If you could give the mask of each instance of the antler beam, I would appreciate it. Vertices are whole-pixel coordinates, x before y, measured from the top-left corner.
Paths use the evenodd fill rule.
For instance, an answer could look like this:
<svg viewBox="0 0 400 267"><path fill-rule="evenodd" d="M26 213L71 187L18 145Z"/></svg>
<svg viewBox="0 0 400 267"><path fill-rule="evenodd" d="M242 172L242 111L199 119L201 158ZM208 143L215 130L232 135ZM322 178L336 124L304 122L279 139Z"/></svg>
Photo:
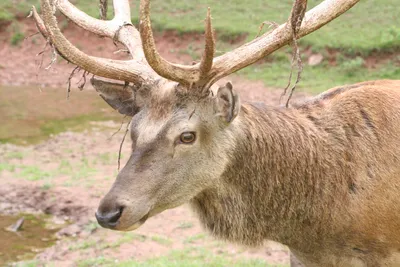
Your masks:
<svg viewBox="0 0 400 267"><path fill-rule="evenodd" d="M84 69L89 72L102 77L137 83L142 83L147 79L156 79L160 78L151 68L146 62L142 48L139 33L132 25L130 19L130 10L128 1L114 0L114 4L115 16L113 20L109 21L98 20L87 15L75 7L66 0L62 0L56 1L57 7L61 12L81 27L96 34L112 38L120 42L126 46L134 59L127 61L106 59L90 56L82 52L67 40L58 27L53 7L48 0L41 0L43 22L39 16L34 16L39 29L45 27L47 36L44 34L57 49L60 54L70 62Z"/></svg>
<svg viewBox="0 0 400 267"><path fill-rule="evenodd" d="M271 32L263 35L250 42L245 44L238 48L214 59L213 66L208 76L209 85L222 78L245 67L254 63L258 60L268 55L286 45L292 41L292 32L287 22L281 25ZM300 38L320 28L345 12L359 2L359 0L326 0L306 13L299 31L298 36Z"/></svg>

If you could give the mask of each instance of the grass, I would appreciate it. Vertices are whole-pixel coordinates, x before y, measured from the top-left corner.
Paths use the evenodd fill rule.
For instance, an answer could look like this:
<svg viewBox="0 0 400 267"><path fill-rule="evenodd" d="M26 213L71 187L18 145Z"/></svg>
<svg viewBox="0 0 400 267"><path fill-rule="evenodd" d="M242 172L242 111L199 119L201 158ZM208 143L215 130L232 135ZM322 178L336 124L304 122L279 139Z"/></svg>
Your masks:
<svg viewBox="0 0 400 267"><path fill-rule="evenodd" d="M400 79L400 59L394 58L376 68L370 68L366 67L363 57L356 57L354 58L346 58L340 62L335 66L330 65L326 61L319 65L314 67L304 64L304 69L302 73L302 79L298 87L301 90L313 93L317 93L335 86L369 80L384 79ZM253 80L261 80L270 86L280 88L284 88L288 82L290 64L289 60L275 55L276 59L263 64L257 64L239 71L239 74ZM296 69L294 69L294 74L296 74ZM282 54L283 52L278 52Z"/></svg>
<svg viewBox="0 0 400 267"><path fill-rule="evenodd" d="M18 45L23 41L25 37L24 33L18 30L14 32L11 37L11 43L13 46L17 46Z"/></svg>
<svg viewBox="0 0 400 267"><path fill-rule="evenodd" d="M153 236L152 235L151 240L159 244L166 246L168 246L172 244L172 241L169 239L165 237L159 236Z"/></svg>
<svg viewBox="0 0 400 267"><path fill-rule="evenodd" d="M18 176L24 179L31 181L37 181L47 179L51 177L52 177L51 173L46 171L41 170L39 167L35 166L19 166L20 171L18 174Z"/></svg>
<svg viewBox="0 0 400 267"><path fill-rule="evenodd" d="M282 23L287 20L293 1L281 1L277 0L265 1L249 0L251 1L231 0L228 6L224 1L199 0L195 2L188 0L183 1L169 0L152 0L152 19L155 30L175 30L181 33L188 32L203 32L204 26L203 20L206 14L207 7L212 7L213 23L220 39L226 40L245 34L250 40L257 34L259 25L265 20ZM327 47L340 49L349 53L369 53L374 50L391 50L400 48L400 16L398 16L398 0L370 0L368 1L361 1L354 7L337 19L321 29L305 38L303 44L310 45L315 49L322 49ZM29 13L31 4L38 6L38 0L20 1L5 0L0 3L0 20L11 20ZM77 1L77 6L92 16L98 17L97 1L85 0ZM131 5L132 11L132 18L134 22L138 22L138 0ZM308 0L308 10L317 5L322 0ZM109 16L113 13L109 11Z"/></svg>
<svg viewBox="0 0 400 267"><path fill-rule="evenodd" d="M103 250L109 248L117 248L121 246L122 244L129 243L135 241L144 242L147 240L147 236L141 234L128 232L127 233L123 233L119 239L111 243L103 242L98 241L100 240L94 239L89 239L77 244L74 244L69 247L69 250L72 251L84 250L90 248L96 248L96 250ZM95 226L91 226L89 227L93 227ZM166 239L161 239L164 240Z"/></svg>
<svg viewBox="0 0 400 267"><path fill-rule="evenodd" d="M265 1L249 0L251 1L231 0L228 6L224 1L199 0L195 2L188 0L183 1L169 0L152 0L152 19L155 30L175 30L181 33L188 32L203 32L204 26L203 22L208 7L212 7L213 23L220 39L231 39L237 36L246 35L250 40L257 34L259 25L265 20L282 23L287 20L293 1L281 1L277 0ZM327 47L340 49L349 53L368 53L374 50L391 50L400 48L400 17L397 12L398 0L370 0L368 1L361 1L355 6L336 20L325 26L317 32L306 37L303 42L304 45L311 45L315 49L322 49ZM0 20L9 21L28 14L31 5L39 6L38 0L21 1L3 0L0 4ZM79 0L76 5L82 10L93 16L98 17L98 1L84 0ZM131 5L132 11L132 18L134 22L138 22L138 0ZM308 10L317 5L322 0L308 0ZM110 16L113 11L108 11Z"/></svg>
<svg viewBox="0 0 400 267"><path fill-rule="evenodd" d="M3 170L4 171L14 172L16 168L17 167L13 164L12 164L5 162L0 162L0 174Z"/></svg>
<svg viewBox="0 0 400 267"><path fill-rule="evenodd" d="M201 240L205 238L206 238L206 234L204 233L200 233L189 237L184 240L184 243L187 244L192 244L199 240Z"/></svg>
<svg viewBox="0 0 400 267"><path fill-rule="evenodd" d="M365 66L362 60L372 53L393 53L398 54L400 50L400 16L398 16L397 0L370 0L360 2L347 12L332 22L301 40L300 44L303 48L307 48L314 53L325 53L329 48L339 52L337 57L342 57L345 62L335 65L331 65L324 62L317 66L311 67L305 64L302 81L298 86L299 90L304 90L315 93L337 85L382 78L399 79L399 60L393 59L372 69ZM233 46L223 41L233 40L239 36L244 36L246 40L251 40L256 36L260 23L266 20L282 23L287 20L293 1L281 1L277 0L265 1L251 0L247 1L233 0L228 5L222 1L200 0L195 2L187 0L183 1L169 0L152 0L152 19L154 29L159 31L168 30L173 30L179 33L196 32L203 33L205 13L208 6L212 7L213 23L218 35L218 51L232 50ZM265 63L249 67L239 73L250 79L262 80L269 86L282 88L286 86L290 63L287 57L290 53L290 49L283 49L275 54ZM0 4L0 20L12 21L21 16L21 13L27 14L32 4L39 6L37 0L21 1L4 0ZM79 120L84 123L94 118L90 114L70 120L52 121L46 125L42 125L41 130L47 134L67 129L75 121ZM82 10L93 16L98 17L97 1L81 0L76 5ZM186 49L177 52L190 55L194 60L199 58L199 55L190 44ZM131 3L133 23L138 23L138 0ZM23 36L15 29L10 42L18 44ZM308 0L308 10L317 5L323 0ZM11 139L2 138L0 130L0 141L7 142ZM303 55L303 61L308 59Z"/></svg>
<svg viewBox="0 0 400 267"><path fill-rule="evenodd" d="M91 259L81 262L79 266L103 266L134 267L144 266L161 267L200 267L204 266L223 267L229 266L242 267L259 267L272 266L262 260L257 260L249 259L245 260L241 259L236 260L223 255L217 255L211 251L201 248L187 248L189 249L175 250L165 256L157 257L142 261L129 260L120 262L118 260L102 257ZM284 265L273 265L276 266L286 266Z"/></svg>
<svg viewBox="0 0 400 267"><path fill-rule="evenodd" d="M189 229L193 227L193 223L191 222L183 222L176 228L179 229Z"/></svg>
<svg viewBox="0 0 400 267"><path fill-rule="evenodd" d="M5 154L5 159L23 159L26 154L25 152L19 151L12 151L14 152L9 152Z"/></svg>

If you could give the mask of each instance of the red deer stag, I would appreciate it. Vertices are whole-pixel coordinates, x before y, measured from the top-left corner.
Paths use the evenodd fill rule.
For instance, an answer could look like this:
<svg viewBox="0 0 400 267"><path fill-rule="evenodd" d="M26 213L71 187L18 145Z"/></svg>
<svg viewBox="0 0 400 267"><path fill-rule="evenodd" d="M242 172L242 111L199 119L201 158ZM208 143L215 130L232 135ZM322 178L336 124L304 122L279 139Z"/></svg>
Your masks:
<svg viewBox="0 0 400 267"><path fill-rule="evenodd" d="M140 26L139 31L131 24L129 0L114 0L115 17L109 21L97 20L78 10L66 0L58 0L51 4L49 0L42 0L42 15L34 14L39 30L66 60L95 75L125 82L121 84L92 79L92 83L103 99L120 113L132 116L130 132L133 144L131 156L110 190L101 202L96 213L97 220L104 227L116 230L132 230L138 228L149 218L165 210L189 202L205 227L216 237L246 245L259 245L265 240L273 240L287 245L295 256L307 266L400 266L400 81L372 81L334 88L308 101L285 108L241 103L231 83L218 87L210 87L218 80L261 59L292 41L292 32L288 22L230 52L214 58L214 39L209 12L206 20L204 53L200 63L188 66L171 63L162 58L156 50L149 15L149 0L142 0L140 6ZM99 35L109 37L123 44L132 56L132 60L122 61L94 57L81 52L66 39L59 30L54 13L56 9L83 28ZM305 14L297 37L302 37L316 30L351 8L359 0L326 0Z"/></svg>

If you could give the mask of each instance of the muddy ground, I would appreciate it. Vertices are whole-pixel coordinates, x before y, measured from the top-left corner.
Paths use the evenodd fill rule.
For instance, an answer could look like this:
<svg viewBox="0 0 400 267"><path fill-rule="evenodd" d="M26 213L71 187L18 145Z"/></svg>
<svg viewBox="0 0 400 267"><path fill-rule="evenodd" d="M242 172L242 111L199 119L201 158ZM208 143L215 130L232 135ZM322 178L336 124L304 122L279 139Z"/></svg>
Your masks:
<svg viewBox="0 0 400 267"><path fill-rule="evenodd" d="M186 206L166 211L150 219L137 231L130 233L119 233L99 228L94 217L94 212L102 196L107 192L117 173L117 154L124 130L109 138L121 125L117 118L113 121L94 122L83 132L64 132L38 144L23 146L8 144L0 144L0 214L16 214L24 212L53 214L58 221L67 221L69 225L57 233L59 239L56 244L38 253L36 257L37 264L46 264L51 263L57 266L75 266L90 259L106 258L121 261L134 259L140 261L168 254L172 251L190 248L204 248L217 255L223 255L229 259L258 258L277 266L288 264L288 250L283 246L269 241L261 248L247 248L225 243L215 240L202 230L196 218ZM0 32L0 85L9 87L22 85L31 87L22 98L28 99L35 98L35 106L46 108L46 104L41 100L52 101L51 98L41 98L41 94L58 90L66 90L66 81L73 67L60 60L46 71L51 55L50 51L44 52L42 68L37 68L43 58L39 54L45 46L43 39L37 35L24 41L18 46L9 46L9 32L3 28ZM169 60L182 63L190 63L193 59L186 53L188 46L196 53L200 53L202 45L201 36L195 35L178 36L172 32L157 34L157 45L161 54ZM81 49L93 55L121 59L128 57L122 53L114 54L117 49L111 41L94 36L69 24L64 31L66 36ZM244 100L263 101L273 105L277 105L281 91L269 88L260 82L249 81L237 76L233 75L224 80L231 80ZM73 78L71 98L80 98L77 86L80 76ZM130 140L124 143L122 154L122 166L129 155ZM88 112L86 102L78 103L72 108L74 112ZM24 31L26 36L35 33L32 23L25 23ZM94 98L98 98L89 84L85 88ZM0 114L0 121L8 119ZM299 98L305 97L299 94Z"/></svg>

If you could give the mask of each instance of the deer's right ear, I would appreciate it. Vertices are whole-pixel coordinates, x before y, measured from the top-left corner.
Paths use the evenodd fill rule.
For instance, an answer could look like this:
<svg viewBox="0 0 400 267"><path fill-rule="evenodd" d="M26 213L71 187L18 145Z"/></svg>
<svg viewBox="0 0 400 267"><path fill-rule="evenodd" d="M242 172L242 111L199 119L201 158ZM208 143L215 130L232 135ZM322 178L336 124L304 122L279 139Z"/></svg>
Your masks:
<svg viewBox="0 0 400 267"><path fill-rule="evenodd" d="M92 78L91 83L96 90L99 94L105 101L107 103L121 114L129 116L134 116L140 110L141 104L139 99L135 98L134 88L132 86L109 82L96 79Z"/></svg>
<svg viewBox="0 0 400 267"><path fill-rule="evenodd" d="M233 90L233 86L229 81L225 86L219 87L217 94L216 100L216 104L217 114L227 123L228 123L232 122L235 117L239 114L241 104L240 103L239 95Z"/></svg>

